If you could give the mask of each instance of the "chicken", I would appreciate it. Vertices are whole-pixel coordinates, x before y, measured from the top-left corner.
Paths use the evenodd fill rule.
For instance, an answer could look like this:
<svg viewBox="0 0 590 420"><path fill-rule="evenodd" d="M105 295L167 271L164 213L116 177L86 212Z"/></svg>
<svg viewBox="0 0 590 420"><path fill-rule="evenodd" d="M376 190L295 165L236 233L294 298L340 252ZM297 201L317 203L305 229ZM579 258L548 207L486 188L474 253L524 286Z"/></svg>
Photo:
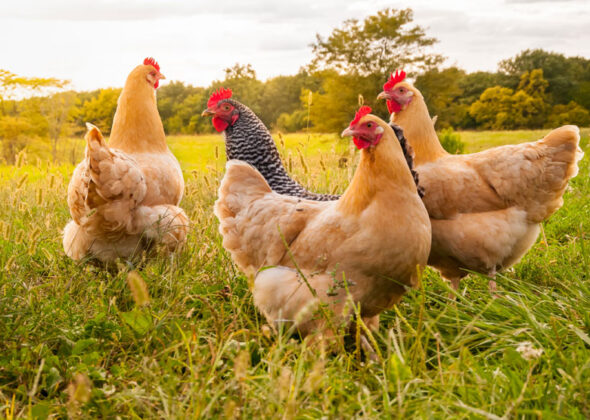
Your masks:
<svg viewBox="0 0 590 420"><path fill-rule="evenodd" d="M579 146L579 129L575 126L564 126L552 131L539 141L498 147L477 153L462 155L453 155L446 152L439 142L422 95L415 87L405 81L405 72L399 71L391 76L378 98L386 99L392 122L401 126L415 153L416 169L425 192L423 200L431 218L432 228L432 247L429 261L456 289L468 270L494 277L497 271L517 263L534 243L540 230L540 224L562 206L564 192L570 179L578 173L577 162L584 156ZM489 288L496 288L493 279Z"/></svg>
<svg viewBox="0 0 590 420"><path fill-rule="evenodd" d="M219 220L224 248L229 251L238 267L253 279L253 301L271 324L287 321L293 322L304 335L324 327L327 333L333 332L321 318L313 318L313 306L321 302L328 305L340 322L348 323L351 308L347 303L347 288L353 302L360 305L361 317L374 321L379 313L400 300L407 287L416 286L421 268L426 264L431 242L430 222L399 144L391 127L370 112L370 107L362 107L342 136L351 136L361 152L360 162L350 185L339 200L326 202L304 200L274 193L260 172L245 162L231 159L227 164L227 171L221 183L214 211Z"/></svg>
<svg viewBox="0 0 590 420"><path fill-rule="evenodd" d="M64 228L63 243L65 253L76 261L90 256L104 262L111 262L118 258L130 258L155 243L160 243L165 251L175 251L184 243L188 228L188 218L178 205L183 195L184 182L179 163L167 147L163 126L156 107L155 90L163 76L157 63L151 57L131 71L119 99L108 146L97 128L88 123L87 144L85 158L76 168L69 185L67 201L72 219Z"/></svg>
<svg viewBox="0 0 590 420"><path fill-rule="evenodd" d="M268 130L257 116L247 107L234 99L232 99L232 90L221 88L212 94L207 103L207 108L201 115L206 116L212 116L212 122L215 129L224 135L226 147L226 155L228 160L236 159L244 161L255 167L263 176L269 184L273 191L282 194L314 200L323 201L337 200L338 196L326 194L319 194L310 192L290 177L282 163L275 144Z"/></svg>

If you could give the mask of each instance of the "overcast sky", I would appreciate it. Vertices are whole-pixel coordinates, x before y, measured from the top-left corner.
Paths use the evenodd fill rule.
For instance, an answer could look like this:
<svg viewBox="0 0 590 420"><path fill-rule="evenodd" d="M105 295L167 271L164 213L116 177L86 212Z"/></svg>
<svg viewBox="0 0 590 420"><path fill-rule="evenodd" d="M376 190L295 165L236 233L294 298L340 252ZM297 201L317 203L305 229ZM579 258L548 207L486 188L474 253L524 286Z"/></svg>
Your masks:
<svg viewBox="0 0 590 420"><path fill-rule="evenodd" d="M251 63L261 79L283 74L293 74L311 59L310 43L314 41L316 33L326 36L346 19L353 18L361 19L385 7L404 8L411 7L414 11L414 22L426 28L427 35L438 39L435 50L447 57L446 66L455 65L467 70L495 70L499 60L511 57L526 48L537 48L590 58L590 2L585 0L540 1L536 0L450 0L437 2L421 0L205 0L2 0L0 18L0 68L25 76L55 77L71 80L74 89L85 90L111 86L122 86L129 71L147 56L154 56L160 63L162 72L170 80L179 80L195 85L205 86L214 80L224 78L223 69L237 63Z"/></svg>

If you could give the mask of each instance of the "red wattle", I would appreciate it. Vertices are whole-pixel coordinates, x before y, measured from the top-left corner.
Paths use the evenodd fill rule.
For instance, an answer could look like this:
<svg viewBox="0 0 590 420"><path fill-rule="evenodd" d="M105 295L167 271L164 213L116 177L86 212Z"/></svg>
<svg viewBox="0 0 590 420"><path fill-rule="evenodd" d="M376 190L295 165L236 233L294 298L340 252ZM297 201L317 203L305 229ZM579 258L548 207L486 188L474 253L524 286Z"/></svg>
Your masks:
<svg viewBox="0 0 590 420"><path fill-rule="evenodd" d="M389 113L392 113L401 111L401 105L396 102L397 101L391 100L387 100L386 102Z"/></svg>
<svg viewBox="0 0 590 420"><path fill-rule="evenodd" d="M229 124L224 120L218 117L213 117L212 120L213 125L216 130L216 131L221 132L225 130L228 126Z"/></svg>
<svg viewBox="0 0 590 420"><path fill-rule="evenodd" d="M159 86L159 80L157 80L154 85L154 89L157 89Z"/></svg>
<svg viewBox="0 0 590 420"><path fill-rule="evenodd" d="M353 141L357 148L360 150L364 149L370 146L371 144L371 143L365 140L355 137L353 137Z"/></svg>

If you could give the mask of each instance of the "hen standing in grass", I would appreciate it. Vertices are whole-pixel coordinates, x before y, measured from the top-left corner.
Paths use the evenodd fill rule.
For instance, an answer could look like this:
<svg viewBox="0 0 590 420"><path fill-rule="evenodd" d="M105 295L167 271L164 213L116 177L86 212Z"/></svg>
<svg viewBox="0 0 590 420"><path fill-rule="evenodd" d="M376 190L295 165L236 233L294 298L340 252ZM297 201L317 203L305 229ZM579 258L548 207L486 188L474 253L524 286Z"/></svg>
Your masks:
<svg viewBox="0 0 590 420"><path fill-rule="evenodd" d="M471 270L493 277L497 271L517 263L536 241L540 228L540 224L562 206L564 193L569 180L578 173L577 162L584 156L579 146L579 127L569 125L553 130L542 139L535 142L497 147L477 153L462 155L450 155L441 146L422 95L417 89L405 81L405 72L393 73L378 98L386 99L392 122L401 126L415 152L416 169L426 192L424 203L431 218L433 238L429 264L436 268L457 288L461 279ZM491 280L490 288L495 289L495 283Z"/></svg>
<svg viewBox="0 0 590 420"><path fill-rule="evenodd" d="M417 286L419 269L426 263L430 247L431 236L429 219L398 141L391 127L374 115L369 115L370 107L362 107L342 136L352 136L355 144L361 151L361 158L350 185L338 201L322 202L298 199L275 193L257 170L247 163L234 160L228 161L226 173L221 183L214 213L219 219L224 248L230 252L235 262L246 274L255 276L253 291L255 303L271 324L283 320L293 321L304 335L323 326L323 320L313 319L310 306L321 302L330 306L337 318L345 322L349 319L351 308L347 303L349 294L355 304L360 304L361 317L377 322L377 315L399 300L409 286ZM296 267L305 275L313 292L305 284Z"/></svg>
<svg viewBox="0 0 590 420"><path fill-rule="evenodd" d="M215 129L223 134L225 139L227 160L235 159L244 161L255 167L262 175L274 191L281 194L318 201L330 201L339 199L336 195L314 193L307 190L301 185L290 177L283 165L271 134L259 118L246 106L231 98L233 92L229 89L221 88L212 94L207 104L207 108L201 115L206 116L212 116L212 122Z"/></svg>
<svg viewBox="0 0 590 420"><path fill-rule="evenodd" d="M163 244L166 251L174 251L184 243L188 228L188 219L182 209L177 207L183 195L184 185L183 176L178 162L167 146L163 126L157 109L155 91L164 77L160 72L160 68L153 58L148 58L131 72L119 99L108 146L97 128L88 123L86 157L76 168L68 188L68 203L73 220L68 223L64 229L63 244L66 254L76 260L86 257L94 257L104 262L113 261L118 258L129 258L154 243Z"/></svg>

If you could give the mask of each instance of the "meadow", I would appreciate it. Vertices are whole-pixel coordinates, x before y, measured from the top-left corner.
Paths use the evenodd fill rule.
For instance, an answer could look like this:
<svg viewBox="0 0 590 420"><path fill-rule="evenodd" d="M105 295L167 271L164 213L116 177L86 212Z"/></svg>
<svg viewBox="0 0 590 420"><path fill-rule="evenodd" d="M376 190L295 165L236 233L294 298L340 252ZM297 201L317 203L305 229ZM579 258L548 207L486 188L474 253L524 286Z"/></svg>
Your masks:
<svg viewBox="0 0 590 420"><path fill-rule="evenodd" d="M19 155L15 166L0 166L0 411L7 419L72 417L131 418L460 418L506 419L515 418L590 419L590 232L589 129L582 130L582 147L586 155L565 196L565 205L545 223L538 241L518 265L497 277L497 297L489 294L486 277L474 274L465 279L453 300L448 286L435 271L427 269L419 289L409 291L399 304L382 315L382 327L374 336L376 358L365 358L352 337L347 351L333 354L323 346L271 331L253 305L247 279L239 272L222 246L212 208L225 163L223 140L219 135L170 137L169 143L184 169L186 192L181 205L193 221L187 244L181 254L123 263L107 269L85 262L72 262L63 253L60 234L70 215L64 198L73 167L69 162L82 154L83 142L71 139L63 142L62 163L50 164L42 148ZM291 174L311 189L322 192L343 192L353 173L357 156L349 142L335 135L297 134L276 137L277 145ZM467 152L541 138L548 130L504 132L460 132Z"/></svg>

